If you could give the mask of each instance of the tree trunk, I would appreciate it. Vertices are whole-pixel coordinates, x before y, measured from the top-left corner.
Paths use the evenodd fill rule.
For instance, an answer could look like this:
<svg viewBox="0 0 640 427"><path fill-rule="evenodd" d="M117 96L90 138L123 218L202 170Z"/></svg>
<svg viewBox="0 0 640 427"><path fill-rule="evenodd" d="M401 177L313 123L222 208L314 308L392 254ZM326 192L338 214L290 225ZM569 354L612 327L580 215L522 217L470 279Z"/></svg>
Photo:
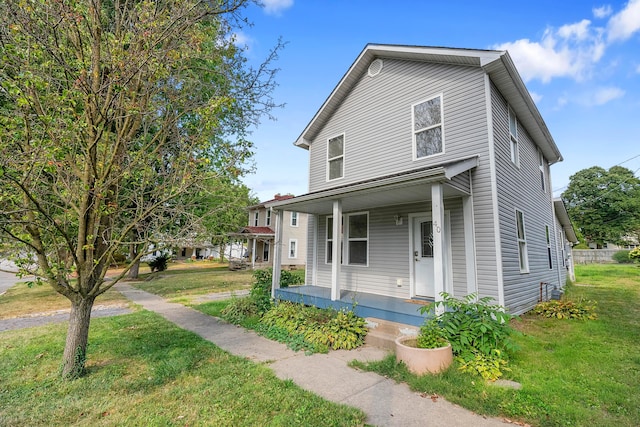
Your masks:
<svg viewBox="0 0 640 427"><path fill-rule="evenodd" d="M226 248L226 245L223 243L221 243L219 247L220 257L220 261L223 262L225 261L225 256L224 252Z"/></svg>
<svg viewBox="0 0 640 427"><path fill-rule="evenodd" d="M138 259L131 267L128 273L127 277L130 279L137 279L139 274L140 260ZM137 244L131 244L130 247L130 259L136 259L139 249Z"/></svg>
<svg viewBox="0 0 640 427"><path fill-rule="evenodd" d="M78 296L75 300L72 300L72 304L66 341L63 357L62 376L66 379L75 379L80 377L84 372L85 364L91 313L92 308L95 298Z"/></svg>

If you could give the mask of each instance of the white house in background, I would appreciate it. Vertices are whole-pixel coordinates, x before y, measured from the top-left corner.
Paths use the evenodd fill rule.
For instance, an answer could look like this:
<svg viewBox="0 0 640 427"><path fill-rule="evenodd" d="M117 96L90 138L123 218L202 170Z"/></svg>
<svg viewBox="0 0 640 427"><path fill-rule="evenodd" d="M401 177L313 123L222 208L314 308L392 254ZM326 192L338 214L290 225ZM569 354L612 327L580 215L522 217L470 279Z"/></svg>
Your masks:
<svg viewBox="0 0 640 427"><path fill-rule="evenodd" d="M305 266L307 255L307 231L308 223L307 214L291 210L275 212L265 206L270 202L288 200L295 196L276 194L272 200L249 207L248 224L236 233L232 233L231 236L238 239L246 239L248 261L252 268L260 268L274 265L274 259L279 259L279 265L291 268L300 268ZM276 215L281 215L281 232L276 227ZM279 231L281 236L277 244L275 237Z"/></svg>
<svg viewBox="0 0 640 427"><path fill-rule="evenodd" d="M366 311L363 300L368 298L388 307L413 299L440 299L443 291L458 297L473 293L493 298L515 315L531 309L539 300L541 286L565 287L570 242L576 239L561 202L552 200L550 166L563 158L507 51L500 51L370 44L366 46L294 143L309 153L309 193L296 197L270 200L262 205L271 215L276 229L287 227L287 212L293 211L309 214L309 249L307 253L306 286L294 290L278 289L278 271L274 271L274 294L281 298L299 300L307 294L315 304L338 305L358 300L357 310ZM257 209L253 209L254 225L265 225ZM275 242L287 246L287 239L276 232Z"/></svg>

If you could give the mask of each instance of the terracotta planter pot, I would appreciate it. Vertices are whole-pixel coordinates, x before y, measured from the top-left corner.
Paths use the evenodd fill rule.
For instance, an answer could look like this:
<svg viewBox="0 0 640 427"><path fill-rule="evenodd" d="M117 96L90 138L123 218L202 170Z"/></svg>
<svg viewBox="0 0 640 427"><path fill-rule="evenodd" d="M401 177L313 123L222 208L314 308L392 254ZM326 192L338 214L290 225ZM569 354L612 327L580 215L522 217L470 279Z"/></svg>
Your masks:
<svg viewBox="0 0 640 427"><path fill-rule="evenodd" d="M449 344L445 347L430 349L419 348L415 347L416 337L408 335L409 336L402 336L396 339L396 359L405 363L410 372L419 375L427 373L437 373L446 369L452 364L453 356L451 345Z"/></svg>

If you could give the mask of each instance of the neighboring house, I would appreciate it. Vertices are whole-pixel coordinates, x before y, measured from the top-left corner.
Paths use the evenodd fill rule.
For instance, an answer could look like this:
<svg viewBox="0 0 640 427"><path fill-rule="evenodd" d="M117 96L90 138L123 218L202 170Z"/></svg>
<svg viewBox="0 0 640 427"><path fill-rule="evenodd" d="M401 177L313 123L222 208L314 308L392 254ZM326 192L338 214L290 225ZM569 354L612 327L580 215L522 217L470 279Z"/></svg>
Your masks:
<svg viewBox="0 0 640 427"><path fill-rule="evenodd" d="M403 310L415 312L416 305L404 302L440 299L443 291L458 297L473 293L490 297L516 315L529 310L538 302L542 284L560 289L565 285L570 244L576 238L563 206L553 200L549 166L562 160L561 154L507 52L499 51L370 44L366 46L294 144L309 152L309 194L263 203L275 213L290 210L309 214L309 243L305 286L295 290L278 289L279 271L274 271L274 294L281 298L337 306L357 302L356 307L365 314L364 299L388 308L391 320L411 321L394 315Z"/></svg>
<svg viewBox="0 0 640 427"><path fill-rule="evenodd" d="M307 227L308 223L306 214L288 210L275 213L265 206L271 202L285 201L294 197L290 195L281 196L277 193L272 200L249 207L248 226L244 227L236 233L230 234L236 239L246 239L248 251L248 261L253 269L274 265L275 252L274 248L278 248L279 265L291 268L305 267L307 253ZM279 244L275 245L276 227L276 215L282 215L281 239Z"/></svg>

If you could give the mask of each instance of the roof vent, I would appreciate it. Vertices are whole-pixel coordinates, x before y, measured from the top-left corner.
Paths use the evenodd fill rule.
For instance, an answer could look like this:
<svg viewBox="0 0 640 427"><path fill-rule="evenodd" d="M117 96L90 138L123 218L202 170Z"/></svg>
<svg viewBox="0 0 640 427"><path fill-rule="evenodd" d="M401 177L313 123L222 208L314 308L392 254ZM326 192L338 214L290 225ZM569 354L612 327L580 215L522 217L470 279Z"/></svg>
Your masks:
<svg viewBox="0 0 640 427"><path fill-rule="evenodd" d="M383 60L381 59L375 59L370 65L368 69L368 73L369 77L374 77L378 75L382 70L383 66Z"/></svg>

